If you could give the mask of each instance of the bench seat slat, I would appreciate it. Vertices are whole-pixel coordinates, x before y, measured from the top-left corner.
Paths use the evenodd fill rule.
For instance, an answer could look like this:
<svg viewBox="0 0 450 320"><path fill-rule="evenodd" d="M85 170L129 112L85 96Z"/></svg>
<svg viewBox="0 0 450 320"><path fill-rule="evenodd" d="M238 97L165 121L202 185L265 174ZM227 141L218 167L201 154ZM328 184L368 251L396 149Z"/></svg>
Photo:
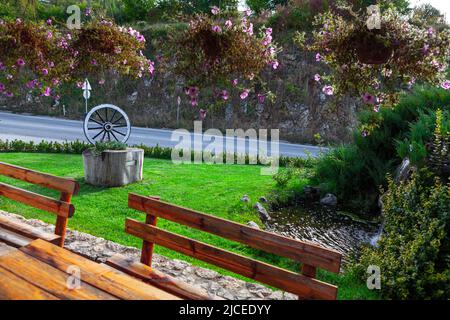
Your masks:
<svg viewBox="0 0 450 320"><path fill-rule="evenodd" d="M179 281L172 277L132 259L120 254L116 254L106 261L106 264L116 269L141 280L165 291L175 295L183 299L194 300L201 300L220 299L217 297L208 295L207 292L199 288L194 287L183 282Z"/></svg>
<svg viewBox="0 0 450 320"><path fill-rule="evenodd" d="M14 232L4 228L0 227L0 242L6 243L7 245L18 248L21 247L25 246L31 243L32 239L18 234Z"/></svg>
<svg viewBox="0 0 450 320"><path fill-rule="evenodd" d="M126 219L126 232L142 239L165 247L233 272L254 280L273 286L298 295L302 297L313 299L336 299L337 293L337 287L303 275L286 270L246 257L188 238L130 219Z"/></svg>
<svg viewBox="0 0 450 320"><path fill-rule="evenodd" d="M242 243L254 248L270 253L286 257L302 263L318 267L336 273L340 273L341 255L339 252L321 247L313 244L288 238L277 234L253 228L217 217L174 205L149 197L145 197L131 193L129 196L129 207L164 219L185 225L190 227L217 235L230 240Z"/></svg>
<svg viewBox="0 0 450 320"><path fill-rule="evenodd" d="M42 239L51 243L58 244L61 237L55 234L46 232L33 227L24 223L10 219L6 217L0 216L0 227L4 229L8 230L25 237L29 238L33 240L38 239Z"/></svg>

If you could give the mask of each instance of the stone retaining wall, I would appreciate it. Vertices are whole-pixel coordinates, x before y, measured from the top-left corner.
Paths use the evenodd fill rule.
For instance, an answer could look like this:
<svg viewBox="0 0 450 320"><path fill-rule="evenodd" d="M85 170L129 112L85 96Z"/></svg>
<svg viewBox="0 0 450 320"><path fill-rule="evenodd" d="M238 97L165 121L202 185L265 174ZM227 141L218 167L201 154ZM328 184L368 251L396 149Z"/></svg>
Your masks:
<svg viewBox="0 0 450 320"><path fill-rule="evenodd" d="M296 295L279 291L274 291L259 284L246 282L232 277L222 275L212 270L207 269L194 266L186 262L175 259L170 259L160 255L155 254L153 258L153 267L180 280L193 285L198 286L206 290L210 293L229 300L252 300L256 299L279 300L290 300L297 299ZM84 233L68 229L65 246L69 250L80 254L96 262L104 262L114 254L119 253L138 260L140 256L140 250L132 247L128 247L97 237ZM0 215L19 220L36 228L53 233L55 227L39 220L31 219L28 220L19 215L8 213L0 210Z"/></svg>

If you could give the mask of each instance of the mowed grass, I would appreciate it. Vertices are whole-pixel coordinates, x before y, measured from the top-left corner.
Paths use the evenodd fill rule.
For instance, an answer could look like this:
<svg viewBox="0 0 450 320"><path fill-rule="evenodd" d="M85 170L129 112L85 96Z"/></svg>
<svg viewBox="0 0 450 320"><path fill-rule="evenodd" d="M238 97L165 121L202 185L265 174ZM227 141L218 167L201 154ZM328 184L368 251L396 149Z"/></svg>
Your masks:
<svg viewBox="0 0 450 320"><path fill-rule="evenodd" d="M162 200L197 210L241 223L246 223L251 220L259 223L259 218L252 206L261 196L265 196L276 187L272 177L260 175L260 166L191 164L175 165L171 161L146 158L144 164L144 178L141 182L118 188L100 188L84 184L82 156L78 155L21 153L0 153L0 161L17 165L63 177L75 178L81 185L80 193L72 199L76 209L74 217L69 220L69 228L107 239L125 245L140 248L143 241L123 232L126 217L144 221L144 213L137 212L127 207L127 199L130 192L150 196L160 196ZM286 259L276 257L224 239L161 219L158 220L158 227L183 235L229 250L294 270L298 270L298 265ZM365 285L348 274L336 276L322 271L319 277L340 287L339 299L358 299L377 298L374 294L366 289ZM55 216L0 197L0 209L19 214L25 217L38 219L54 224ZM196 265L205 266L227 275L233 274L156 245L156 252L169 257L188 261ZM57 196L56 192L4 177L0 177L0 182L6 182L36 192L52 196ZM245 193L251 198L251 204L245 204L239 200Z"/></svg>

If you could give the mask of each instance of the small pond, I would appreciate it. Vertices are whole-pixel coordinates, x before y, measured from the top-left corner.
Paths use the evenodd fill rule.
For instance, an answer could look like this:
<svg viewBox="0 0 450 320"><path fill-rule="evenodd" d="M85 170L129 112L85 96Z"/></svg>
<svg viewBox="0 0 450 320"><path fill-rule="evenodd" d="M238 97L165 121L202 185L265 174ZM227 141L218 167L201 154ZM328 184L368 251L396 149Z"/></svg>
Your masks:
<svg viewBox="0 0 450 320"><path fill-rule="evenodd" d="M267 229L274 232L293 238L305 241L313 242L327 248L335 249L343 254L345 261L363 243L375 244L380 235L381 225L376 223L369 223L353 219L344 213L319 206L303 206L299 205L298 207L287 208L271 213L271 220L267 225Z"/></svg>

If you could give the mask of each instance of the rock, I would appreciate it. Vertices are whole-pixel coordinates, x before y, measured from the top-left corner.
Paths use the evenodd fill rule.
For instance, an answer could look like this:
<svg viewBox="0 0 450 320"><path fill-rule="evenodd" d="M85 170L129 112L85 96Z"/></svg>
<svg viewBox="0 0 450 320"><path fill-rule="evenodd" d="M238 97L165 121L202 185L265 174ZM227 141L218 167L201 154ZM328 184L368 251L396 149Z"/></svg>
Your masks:
<svg viewBox="0 0 450 320"><path fill-rule="evenodd" d="M306 197L312 200L319 200L321 191L320 188L316 187L309 186L305 186L303 190Z"/></svg>
<svg viewBox="0 0 450 320"><path fill-rule="evenodd" d="M243 202L247 202L246 203L250 202L250 199L248 195L244 195L240 200Z"/></svg>
<svg viewBox="0 0 450 320"><path fill-rule="evenodd" d="M256 229L260 229L259 225L255 222L253 221L249 221L247 224L247 226L249 226Z"/></svg>
<svg viewBox="0 0 450 320"><path fill-rule="evenodd" d="M257 210L261 220L264 222L268 221L270 220L270 216L265 208L258 202L256 202L254 206Z"/></svg>
<svg viewBox="0 0 450 320"><path fill-rule="evenodd" d="M268 201L266 197L262 196L259 198L259 201L263 203L268 203Z"/></svg>
<svg viewBox="0 0 450 320"><path fill-rule="evenodd" d="M404 158L406 159L403 159L402 163L397 169L395 175L395 182L398 183L404 182L408 181L412 174L416 169L415 167L411 165L410 161L408 158Z"/></svg>
<svg viewBox="0 0 450 320"><path fill-rule="evenodd" d="M214 279L218 277L220 275L216 272L211 270L200 268L196 268L195 270L195 274L200 277L206 279Z"/></svg>
<svg viewBox="0 0 450 320"><path fill-rule="evenodd" d="M129 95L127 99L131 104L135 104L137 100L138 96L138 92L133 92L130 96Z"/></svg>
<svg viewBox="0 0 450 320"><path fill-rule="evenodd" d="M330 194L326 194L326 196L320 200L320 202L322 205L331 206L336 206L337 204L337 197L335 195L328 193Z"/></svg>

